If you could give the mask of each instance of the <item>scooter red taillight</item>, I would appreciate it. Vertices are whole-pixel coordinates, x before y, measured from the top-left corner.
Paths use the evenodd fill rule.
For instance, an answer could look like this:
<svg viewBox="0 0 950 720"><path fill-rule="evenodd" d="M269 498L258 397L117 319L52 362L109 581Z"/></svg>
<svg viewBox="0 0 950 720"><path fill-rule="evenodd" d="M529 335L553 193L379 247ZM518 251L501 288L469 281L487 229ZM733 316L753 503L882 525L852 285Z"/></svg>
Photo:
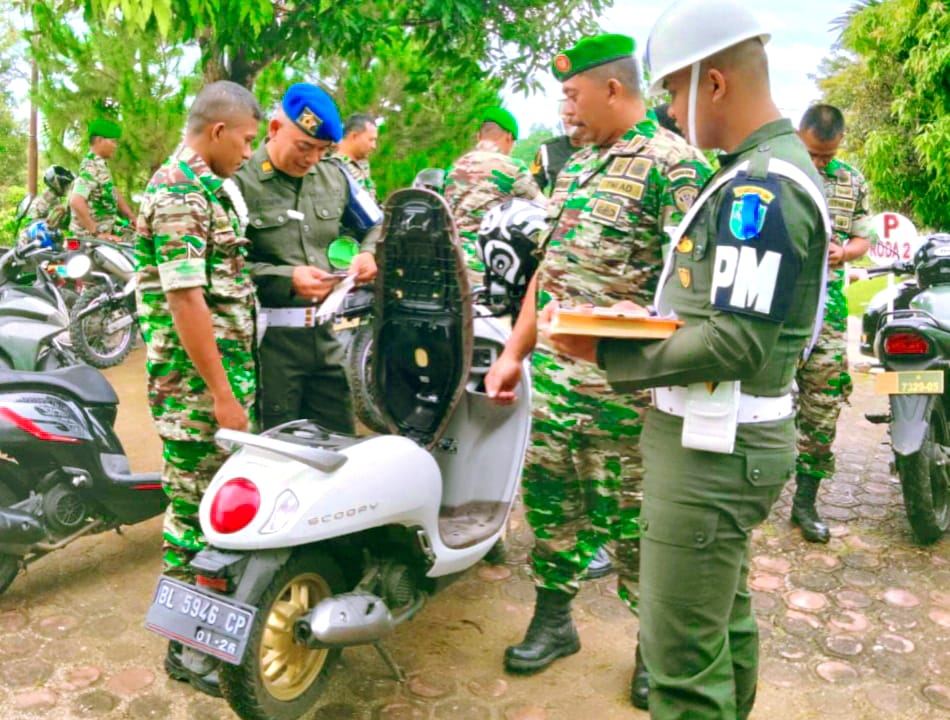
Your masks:
<svg viewBox="0 0 950 720"><path fill-rule="evenodd" d="M212 502L210 514L210 522L213 529L217 532L224 534L234 533L244 528L253 520L260 506L260 493L255 484L246 478L238 477L229 480L223 484L217 492Z"/></svg>
<svg viewBox="0 0 950 720"><path fill-rule="evenodd" d="M921 334L914 332L896 332L885 336L883 345L884 353L888 355L913 355L924 356L933 354L932 346L929 340Z"/></svg>

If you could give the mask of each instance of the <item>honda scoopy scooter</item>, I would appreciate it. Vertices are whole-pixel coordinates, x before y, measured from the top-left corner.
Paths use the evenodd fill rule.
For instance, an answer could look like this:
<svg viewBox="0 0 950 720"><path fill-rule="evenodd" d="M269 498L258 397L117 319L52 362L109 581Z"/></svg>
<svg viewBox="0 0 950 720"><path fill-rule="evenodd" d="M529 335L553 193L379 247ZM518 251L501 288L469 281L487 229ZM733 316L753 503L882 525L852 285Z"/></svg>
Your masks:
<svg viewBox="0 0 950 720"><path fill-rule="evenodd" d="M377 251L380 274L377 282L371 347L351 355L363 359L355 389L357 408L376 407L372 418L360 413L370 426L381 422L384 433L362 438L331 434L303 419L257 435L221 429L216 440L235 451L213 480L200 506L200 522L209 544L191 563L195 585L161 577L145 626L185 646L182 663L200 673L208 657L220 659L220 691L243 720L287 720L305 715L319 702L323 680L335 656L347 645L373 644L397 675L402 674L379 642L420 609L427 598L482 559L502 535L517 490L530 431L530 380L524 364L518 402L507 407L492 403L485 393L484 378L509 336L506 327L472 301L461 250L448 207L439 195L419 188L397 191L387 202L383 239Z"/></svg>

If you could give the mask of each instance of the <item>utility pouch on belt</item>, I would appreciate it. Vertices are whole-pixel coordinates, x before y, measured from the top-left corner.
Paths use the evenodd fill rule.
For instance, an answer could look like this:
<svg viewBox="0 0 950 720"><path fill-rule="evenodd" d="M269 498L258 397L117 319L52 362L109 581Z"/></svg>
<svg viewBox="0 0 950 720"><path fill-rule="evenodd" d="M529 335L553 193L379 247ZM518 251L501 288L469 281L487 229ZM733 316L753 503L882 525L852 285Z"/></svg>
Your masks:
<svg viewBox="0 0 950 720"><path fill-rule="evenodd" d="M740 391L740 382L721 382L714 386L708 383L695 383L687 386L687 396L681 440L683 447L704 451L731 454L734 449L737 426Z"/></svg>
<svg viewBox="0 0 950 720"><path fill-rule="evenodd" d="M383 212L368 193L341 163L335 163L343 172L349 187L349 200L344 212L344 223L353 230L363 233L382 222L384 216Z"/></svg>

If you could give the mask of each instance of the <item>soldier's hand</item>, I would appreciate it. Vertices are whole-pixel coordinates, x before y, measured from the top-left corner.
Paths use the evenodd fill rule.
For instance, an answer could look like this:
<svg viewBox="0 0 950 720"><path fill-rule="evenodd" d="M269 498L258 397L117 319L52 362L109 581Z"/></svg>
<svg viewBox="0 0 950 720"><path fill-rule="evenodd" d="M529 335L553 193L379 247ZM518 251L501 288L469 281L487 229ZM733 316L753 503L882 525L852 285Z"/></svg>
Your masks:
<svg viewBox="0 0 950 720"><path fill-rule="evenodd" d="M829 265L833 267L841 265L844 261L844 246L832 241L829 244L828 259Z"/></svg>
<svg viewBox="0 0 950 720"><path fill-rule="evenodd" d="M489 370L484 381L486 393L493 402L500 405L508 405L514 403L517 398L516 389L520 383L522 367L521 361L503 352Z"/></svg>
<svg viewBox="0 0 950 720"><path fill-rule="evenodd" d="M349 268L349 274L355 274L357 283L362 284L371 282L375 279L378 270L374 255L368 252L361 252L354 257Z"/></svg>
<svg viewBox="0 0 950 720"><path fill-rule="evenodd" d="M298 266L293 269L292 280L292 285L295 293L301 297L322 301L329 293L340 278L313 266Z"/></svg>
<svg viewBox="0 0 950 720"><path fill-rule="evenodd" d="M247 431L249 428L249 419L248 414L244 407L237 401L233 395L229 394L228 396L219 398L216 397L214 401L214 409L215 419L220 427L240 431Z"/></svg>

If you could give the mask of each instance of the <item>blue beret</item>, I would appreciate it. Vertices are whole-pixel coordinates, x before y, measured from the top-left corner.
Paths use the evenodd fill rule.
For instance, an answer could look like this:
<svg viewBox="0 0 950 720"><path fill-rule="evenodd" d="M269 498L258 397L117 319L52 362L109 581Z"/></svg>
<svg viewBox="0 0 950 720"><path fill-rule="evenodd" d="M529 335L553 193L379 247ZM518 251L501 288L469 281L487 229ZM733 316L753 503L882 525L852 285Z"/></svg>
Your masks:
<svg viewBox="0 0 950 720"><path fill-rule="evenodd" d="M282 100L282 107L289 120L305 133L313 138L339 142L343 135L343 126L338 110L334 101L324 90L312 84L306 83L297 83L289 87Z"/></svg>

